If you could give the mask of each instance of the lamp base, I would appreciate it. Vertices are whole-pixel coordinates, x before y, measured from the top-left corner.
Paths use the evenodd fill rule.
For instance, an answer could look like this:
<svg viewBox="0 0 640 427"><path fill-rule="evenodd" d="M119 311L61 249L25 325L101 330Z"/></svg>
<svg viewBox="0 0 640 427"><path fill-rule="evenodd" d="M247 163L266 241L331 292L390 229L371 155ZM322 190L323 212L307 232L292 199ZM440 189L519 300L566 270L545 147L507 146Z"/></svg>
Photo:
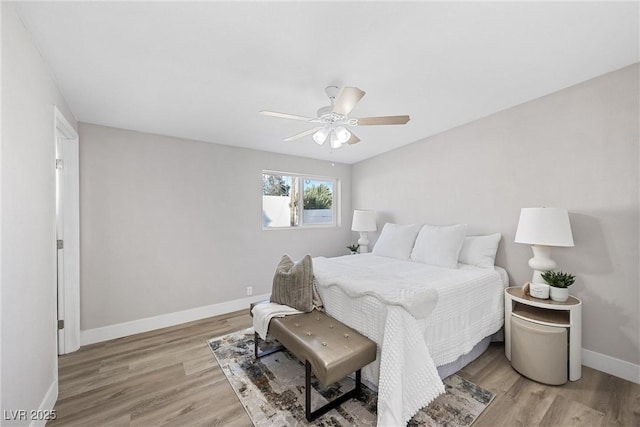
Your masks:
<svg viewBox="0 0 640 427"><path fill-rule="evenodd" d="M529 267L533 269L533 274L531 282L533 286L535 283L547 285L541 275L547 271L553 270L557 267L557 263L551 258L551 246L537 245L532 245L532 249L534 257L530 259L528 263Z"/></svg>
<svg viewBox="0 0 640 427"><path fill-rule="evenodd" d="M368 244L369 246L368 233L369 232L362 232L361 230L360 234L360 238L358 239L359 249L360 253L368 253L369 251Z"/></svg>
<svg viewBox="0 0 640 427"><path fill-rule="evenodd" d="M542 276L545 272L556 268L557 264L551 257L551 251L552 247L543 245L532 245L532 249L534 257L529 260L528 265L534 270L529 291L532 297L540 299L549 299L550 287L544 280Z"/></svg>

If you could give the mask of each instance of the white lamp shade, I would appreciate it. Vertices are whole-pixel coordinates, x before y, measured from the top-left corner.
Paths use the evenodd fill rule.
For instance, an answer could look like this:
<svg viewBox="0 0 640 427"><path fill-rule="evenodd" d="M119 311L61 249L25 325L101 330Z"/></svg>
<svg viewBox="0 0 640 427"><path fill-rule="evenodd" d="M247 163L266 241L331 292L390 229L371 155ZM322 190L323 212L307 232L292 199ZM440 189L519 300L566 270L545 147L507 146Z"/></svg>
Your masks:
<svg viewBox="0 0 640 427"><path fill-rule="evenodd" d="M330 135L330 140L331 148L332 148L336 149L341 147L342 145L342 143L335 132L336 131L332 131Z"/></svg>
<svg viewBox="0 0 640 427"><path fill-rule="evenodd" d="M514 242L537 245L568 247L573 247L574 243L567 210L562 208L522 208Z"/></svg>
<svg viewBox="0 0 640 427"><path fill-rule="evenodd" d="M364 232L373 231L377 231L376 222L376 218L375 211L365 210L354 210L352 225L352 231Z"/></svg>
<svg viewBox="0 0 640 427"><path fill-rule="evenodd" d="M322 128L313 134L313 138L316 143L320 145L324 143L326 139L329 134L329 129L327 128Z"/></svg>
<svg viewBox="0 0 640 427"><path fill-rule="evenodd" d="M349 131L344 127L340 126L335 129L336 136L338 140L340 143L344 143L348 141L349 140L351 136L351 132Z"/></svg>

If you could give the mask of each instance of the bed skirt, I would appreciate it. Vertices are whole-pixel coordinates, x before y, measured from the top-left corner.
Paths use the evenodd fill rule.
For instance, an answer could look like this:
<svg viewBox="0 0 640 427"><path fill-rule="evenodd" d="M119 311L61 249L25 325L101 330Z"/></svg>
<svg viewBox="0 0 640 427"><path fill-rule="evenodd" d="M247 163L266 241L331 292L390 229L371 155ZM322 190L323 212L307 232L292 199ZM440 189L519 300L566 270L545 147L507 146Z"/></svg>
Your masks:
<svg viewBox="0 0 640 427"><path fill-rule="evenodd" d="M474 346L470 352L461 356L454 361L437 367L438 373L441 379L443 379L457 372L476 359L485 352L492 340L492 336L487 336Z"/></svg>

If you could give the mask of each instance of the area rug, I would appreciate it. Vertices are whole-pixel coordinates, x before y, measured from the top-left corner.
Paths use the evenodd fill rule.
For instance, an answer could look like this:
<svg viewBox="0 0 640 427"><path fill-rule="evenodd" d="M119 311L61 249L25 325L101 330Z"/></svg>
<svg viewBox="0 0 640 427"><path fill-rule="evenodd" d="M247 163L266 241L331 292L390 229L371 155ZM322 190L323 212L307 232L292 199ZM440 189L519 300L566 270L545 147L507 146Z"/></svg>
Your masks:
<svg viewBox="0 0 640 427"><path fill-rule="evenodd" d="M350 400L323 415L310 424L306 421L304 405L305 366L286 350L269 355L257 360L254 356L254 334L252 328L209 340L208 344L229 382L245 408L254 425L259 427L292 425L337 426L376 426L377 394L363 385L361 396ZM447 391L411 419L408 426L470 426L494 398L494 394L455 374L443 380ZM312 409L316 408L353 388L354 381L349 377L324 389L313 377L312 382ZM276 342L261 343L261 350L276 345Z"/></svg>

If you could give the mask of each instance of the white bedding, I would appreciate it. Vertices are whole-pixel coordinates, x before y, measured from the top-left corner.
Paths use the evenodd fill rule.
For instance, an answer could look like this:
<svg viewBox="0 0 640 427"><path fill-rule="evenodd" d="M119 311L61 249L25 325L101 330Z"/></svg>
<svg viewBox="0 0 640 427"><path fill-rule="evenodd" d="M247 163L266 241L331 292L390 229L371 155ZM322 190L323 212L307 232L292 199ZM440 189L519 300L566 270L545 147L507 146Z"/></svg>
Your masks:
<svg viewBox="0 0 640 427"><path fill-rule="evenodd" d="M496 332L502 327L504 317L503 290L508 282L506 272L498 267L493 270L461 265L458 270L435 267L420 263L366 254L333 258L314 258L314 272L327 313L364 334L378 344L378 356L375 362L363 368L363 381L378 387L378 425L404 425L421 408L427 405L445 389L437 373L436 367L453 361L467 353L483 338Z"/></svg>

